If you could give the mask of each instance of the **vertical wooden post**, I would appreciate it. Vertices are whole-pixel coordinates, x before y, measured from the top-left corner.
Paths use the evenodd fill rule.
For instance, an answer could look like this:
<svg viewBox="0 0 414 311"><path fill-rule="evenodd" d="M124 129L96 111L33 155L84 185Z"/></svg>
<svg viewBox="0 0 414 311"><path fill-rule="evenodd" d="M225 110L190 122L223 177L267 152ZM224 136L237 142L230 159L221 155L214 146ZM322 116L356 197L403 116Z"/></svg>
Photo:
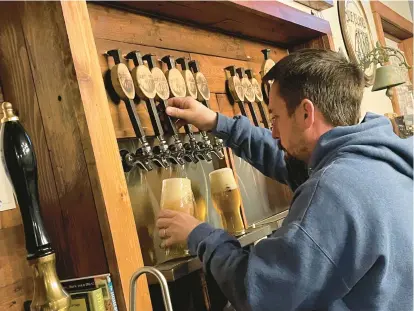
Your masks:
<svg viewBox="0 0 414 311"><path fill-rule="evenodd" d="M85 1L62 1L61 5L81 97L81 101L73 103L76 116L81 134L85 157L88 164L88 170L91 182L105 247L109 267L114 279L118 302L122 310L126 310L129 298L129 280L134 271L143 265L143 262L126 183L122 169L116 139L100 69L93 35ZM146 279L142 277L139 281L137 297L137 310L152 310Z"/></svg>

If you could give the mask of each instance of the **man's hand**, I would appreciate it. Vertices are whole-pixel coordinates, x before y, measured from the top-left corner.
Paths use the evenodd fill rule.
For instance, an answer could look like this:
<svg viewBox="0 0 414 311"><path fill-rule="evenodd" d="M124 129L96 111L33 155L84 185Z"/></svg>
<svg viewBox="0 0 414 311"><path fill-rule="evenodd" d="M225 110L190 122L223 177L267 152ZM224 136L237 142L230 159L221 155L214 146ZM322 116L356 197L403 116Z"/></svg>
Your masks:
<svg viewBox="0 0 414 311"><path fill-rule="evenodd" d="M161 239L163 239L162 247L168 247L172 245L177 244L187 243L187 239L192 230L200 224L201 222L192 216L186 213L169 210L162 210L159 214L158 219L156 225L159 231L159 235Z"/></svg>
<svg viewBox="0 0 414 311"><path fill-rule="evenodd" d="M213 111L208 108L201 103L190 97L180 98L175 97L168 100L169 107L167 107L166 111L169 116L179 119L177 126L180 127L187 123L192 124L198 128L203 131L208 131L214 129L217 123L217 114Z"/></svg>

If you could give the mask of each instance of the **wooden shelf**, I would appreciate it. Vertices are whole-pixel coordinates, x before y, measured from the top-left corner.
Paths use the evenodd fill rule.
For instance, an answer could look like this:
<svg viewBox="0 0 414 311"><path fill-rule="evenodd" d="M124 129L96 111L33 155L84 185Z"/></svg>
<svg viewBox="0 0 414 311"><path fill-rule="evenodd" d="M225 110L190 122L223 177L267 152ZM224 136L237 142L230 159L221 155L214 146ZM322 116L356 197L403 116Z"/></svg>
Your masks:
<svg viewBox="0 0 414 311"><path fill-rule="evenodd" d="M172 19L181 23L185 22L231 34L240 36L258 41L273 43L284 47L288 47L302 43L321 36L331 34L331 29L328 21L306 13L278 1L258 1L248 2L226 1L188 1L184 2L168 1L159 2L147 1L120 1L118 2L106 2L102 4L126 8L153 16Z"/></svg>

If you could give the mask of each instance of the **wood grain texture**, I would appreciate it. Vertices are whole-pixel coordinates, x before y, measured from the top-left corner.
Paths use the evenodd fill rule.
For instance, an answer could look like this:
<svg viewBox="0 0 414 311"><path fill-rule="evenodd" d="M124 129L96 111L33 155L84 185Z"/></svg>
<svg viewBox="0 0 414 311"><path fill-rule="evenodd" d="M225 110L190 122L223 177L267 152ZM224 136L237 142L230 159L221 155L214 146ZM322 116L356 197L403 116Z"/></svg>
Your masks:
<svg viewBox="0 0 414 311"><path fill-rule="evenodd" d="M55 181L64 219L64 230L67 234L69 250L64 256L71 257L74 271L73 275L65 275L65 278L78 277L106 273L108 269L93 195L82 144L82 138L73 108L74 104L81 101L72 61L72 54L66 36L65 24L63 20L62 11L58 2L25 2L23 9L21 22L25 36L32 71L33 79L40 108ZM88 232L80 235L79 232Z"/></svg>
<svg viewBox="0 0 414 311"><path fill-rule="evenodd" d="M138 238L126 182L119 158L119 152L104 85L96 52L96 48L89 18L86 2L61 2L62 9L73 59L74 66L78 81L81 100L73 103L74 112L77 120L82 140L82 144L93 192L110 271L113 277L117 301L121 310L127 310L127 304L129 300L129 281L134 271L143 266L143 262ZM137 310L152 310L146 278L142 277L138 280L137 293Z"/></svg>
<svg viewBox="0 0 414 311"><path fill-rule="evenodd" d="M208 55L244 60L248 60L260 62L264 59L260 49L269 47L268 44L259 43L242 39L217 32L213 32L202 29L163 20L135 14L91 3L88 3L88 7L95 39L106 39L164 49L169 49L179 51L186 53L190 52L199 54ZM282 53L286 53L286 49L274 47L270 45L273 49L273 53L277 54Z"/></svg>
<svg viewBox="0 0 414 311"><path fill-rule="evenodd" d="M405 55L407 62L409 66L413 67L413 37L410 38L403 41L399 43L399 49L403 51ZM409 77L411 82L413 82L413 70L412 68L408 71Z"/></svg>
<svg viewBox="0 0 414 311"><path fill-rule="evenodd" d="M1 2L0 7L0 73L4 95L4 99L11 102L20 118L20 121L31 138L37 158L40 208L46 229L49 235L57 257L57 271L59 276L74 275L73 265L69 252L69 246L66 232L62 230L65 221L61 209L61 205L55 181L41 113L35 88L23 31L20 20L23 7L23 2ZM1 227L10 227L21 223L20 211L16 209L11 211L1 213Z"/></svg>
<svg viewBox="0 0 414 311"><path fill-rule="evenodd" d="M23 225L19 225L7 228L1 228L0 233L0 278L2 281L0 287L0 311L19 311L23 310L23 305L24 301L31 299L33 294L33 288L32 271L26 259L26 251Z"/></svg>
<svg viewBox="0 0 414 311"><path fill-rule="evenodd" d="M156 16L182 21L207 28L214 31L219 31L246 38L287 45L295 44L301 41L305 41L323 34L331 33L330 27L328 22L294 8L279 1L220 1L212 2L204 1L170 2L157 3L157 5L150 1L129 2L125 1L118 1L117 6L122 5L137 10L146 12ZM278 31L283 28L286 31Z"/></svg>
<svg viewBox="0 0 414 311"><path fill-rule="evenodd" d="M370 1L371 9L373 13L378 13L381 17L384 22L384 31L393 35L399 39L403 40L409 38L413 36L413 23L405 18L389 7L384 4L380 1Z"/></svg>

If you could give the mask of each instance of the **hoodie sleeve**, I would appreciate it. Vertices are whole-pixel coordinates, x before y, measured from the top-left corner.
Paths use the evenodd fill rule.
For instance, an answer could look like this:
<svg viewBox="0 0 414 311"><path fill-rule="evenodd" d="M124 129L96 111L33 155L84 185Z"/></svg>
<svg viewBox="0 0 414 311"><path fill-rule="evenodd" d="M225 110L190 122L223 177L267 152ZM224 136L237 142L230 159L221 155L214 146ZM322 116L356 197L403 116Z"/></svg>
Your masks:
<svg viewBox="0 0 414 311"><path fill-rule="evenodd" d="M249 163L265 175L284 183L288 183L288 172L286 168L286 164L284 158L284 152L278 147L278 141L272 137L270 130L258 127L252 126L249 120L243 116L237 116L232 119L223 115L218 113L218 122L213 134L223 140L226 146L232 148L235 154Z"/></svg>
<svg viewBox="0 0 414 311"><path fill-rule="evenodd" d="M325 307L340 298L349 290L343 280L340 272L332 261L307 232L298 222L293 222L285 224L270 237L261 241L249 252L243 249L235 238L220 229L214 229L207 224L202 224L195 228L189 237L188 244L191 253L198 255L206 272L211 274L225 295L237 310L258 310L262 311L279 310L287 311L292 310L317 309ZM307 200L299 200L303 203Z"/></svg>

